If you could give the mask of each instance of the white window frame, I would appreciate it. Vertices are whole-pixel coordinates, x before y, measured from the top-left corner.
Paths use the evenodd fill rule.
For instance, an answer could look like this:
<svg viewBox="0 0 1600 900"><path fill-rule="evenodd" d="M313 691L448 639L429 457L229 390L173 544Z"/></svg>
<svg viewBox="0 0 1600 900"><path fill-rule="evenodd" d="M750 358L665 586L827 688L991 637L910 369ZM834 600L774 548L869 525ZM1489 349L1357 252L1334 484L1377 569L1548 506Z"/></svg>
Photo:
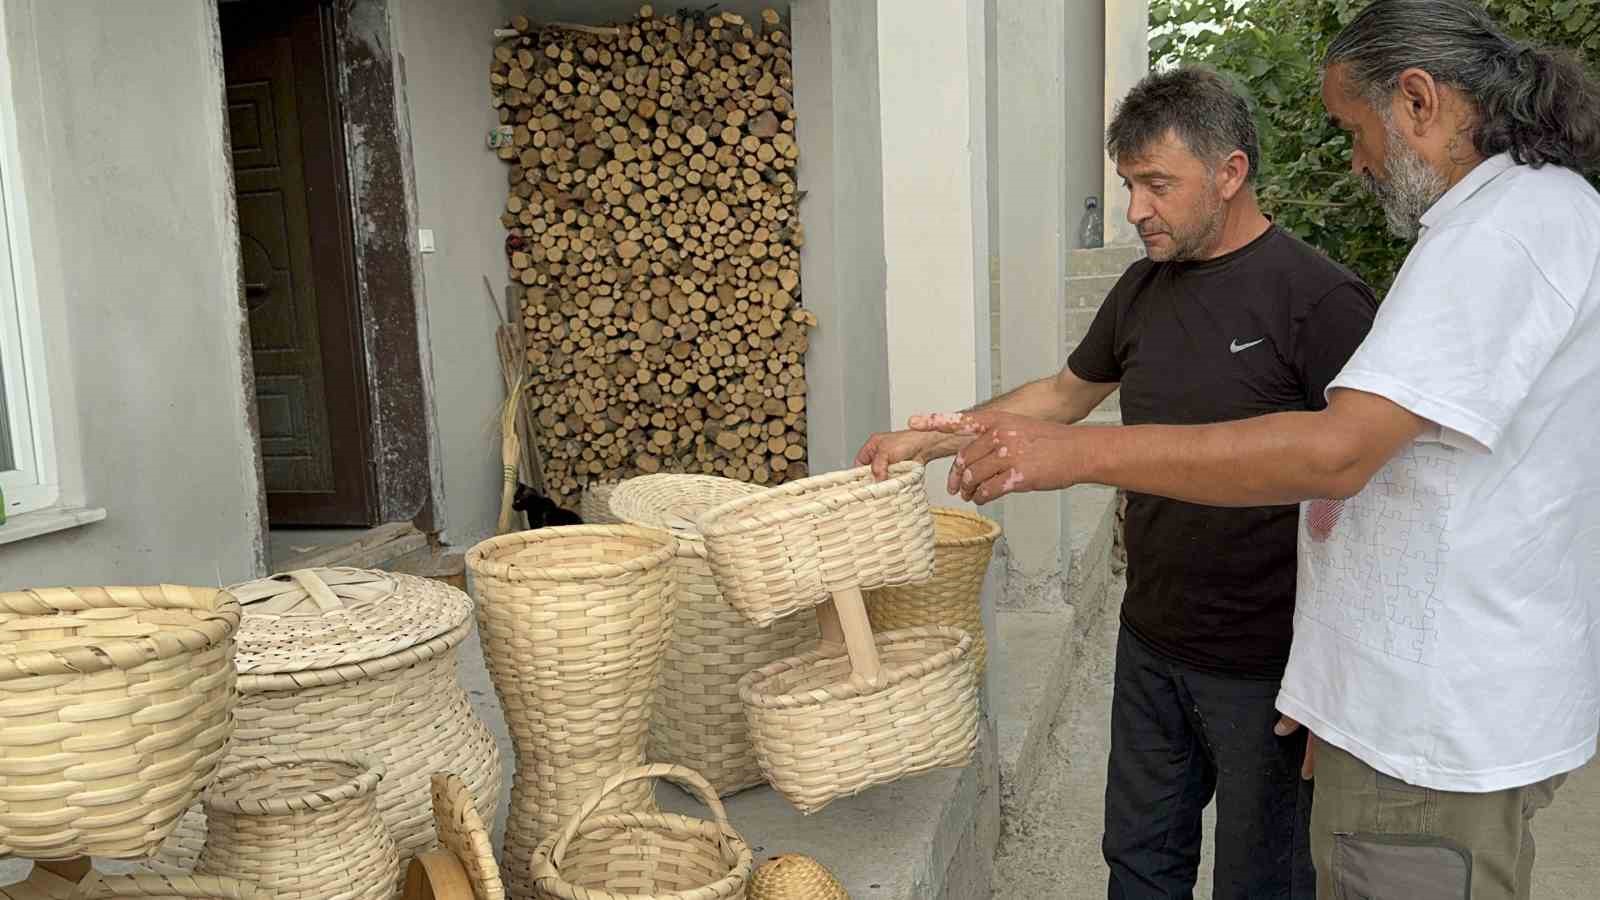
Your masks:
<svg viewBox="0 0 1600 900"><path fill-rule="evenodd" d="M0 472L7 517L54 506L59 502L60 488L45 372L44 342L23 187L14 99L3 17L0 13L0 366L4 366L4 386L15 468Z"/></svg>

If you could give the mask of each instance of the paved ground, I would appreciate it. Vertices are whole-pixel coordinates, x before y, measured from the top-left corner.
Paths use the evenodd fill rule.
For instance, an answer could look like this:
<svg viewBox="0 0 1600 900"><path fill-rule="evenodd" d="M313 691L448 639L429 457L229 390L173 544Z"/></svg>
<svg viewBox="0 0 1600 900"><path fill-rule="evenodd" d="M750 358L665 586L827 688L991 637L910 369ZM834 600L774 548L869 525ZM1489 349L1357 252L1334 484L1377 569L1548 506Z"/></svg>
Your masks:
<svg viewBox="0 0 1600 900"><path fill-rule="evenodd" d="M1007 824L995 865L995 897L1001 900L1096 900L1105 896L1105 867L1099 849L1104 788L1104 768L1109 746L1107 726L1111 696L1111 675L1116 632L1116 604L1092 630L1072 687L1079 699L1075 709L1054 727L1045 769L1024 812ZM1592 764L1572 777L1551 806L1534 821L1539 850L1533 897L1539 900L1593 900L1600 895L1600 766ZM1195 896L1205 900L1211 898L1210 816L1208 812L1206 846Z"/></svg>

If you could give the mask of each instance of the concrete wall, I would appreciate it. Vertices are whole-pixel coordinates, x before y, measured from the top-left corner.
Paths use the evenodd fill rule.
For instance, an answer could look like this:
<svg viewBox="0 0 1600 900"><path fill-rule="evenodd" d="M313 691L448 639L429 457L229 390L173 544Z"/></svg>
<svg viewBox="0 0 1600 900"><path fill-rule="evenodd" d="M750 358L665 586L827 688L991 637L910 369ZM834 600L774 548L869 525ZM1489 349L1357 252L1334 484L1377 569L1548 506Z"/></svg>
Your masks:
<svg viewBox="0 0 1600 900"><path fill-rule="evenodd" d="M1148 71L1148 40L1149 0L1104 0L1104 76L1104 120L1109 124L1116 104ZM1104 243L1108 246L1138 243L1137 230L1127 222L1128 198L1109 160L1104 167L1104 189L1106 193Z"/></svg>
<svg viewBox="0 0 1600 900"><path fill-rule="evenodd" d="M105 522L0 546L0 588L67 583L228 582L254 575L262 557L259 477L250 422L255 405L247 390L244 318L239 299L237 241L223 118L223 92L215 7L211 0L3 0L4 22L23 161L23 175L47 352L47 366L65 503L106 508Z"/></svg>
<svg viewBox="0 0 1600 900"><path fill-rule="evenodd" d="M1107 222L1113 215L1122 221L1126 212L1126 197L1114 175L1107 183L1104 145L1106 44L1105 39L1106 5L1117 0L1065 0L1066 25L1064 34L1065 80L1065 179L1067 248L1079 248L1085 197L1098 196ZM1107 208L1120 203L1116 212Z"/></svg>
<svg viewBox="0 0 1600 900"><path fill-rule="evenodd" d="M493 336L499 322L482 279L487 276L501 309L507 269L503 248L506 233L497 218L506 200L507 168L486 145L486 132L499 121L489 104L488 70L495 42L492 33L521 5L499 0L456 0L448 5L427 0L391 0L391 15L411 144L419 228L433 230L436 252L421 256L426 300L426 339L431 351L436 428L443 471L444 538L453 545L467 546L492 533L498 516L501 478L498 412L505 395Z"/></svg>

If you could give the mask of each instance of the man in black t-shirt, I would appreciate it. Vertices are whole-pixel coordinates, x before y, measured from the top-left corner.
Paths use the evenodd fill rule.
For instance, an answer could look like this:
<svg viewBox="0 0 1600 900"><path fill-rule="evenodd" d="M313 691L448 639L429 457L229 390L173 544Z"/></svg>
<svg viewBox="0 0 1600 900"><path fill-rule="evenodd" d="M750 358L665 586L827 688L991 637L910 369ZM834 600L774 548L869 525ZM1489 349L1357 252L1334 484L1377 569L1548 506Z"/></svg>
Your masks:
<svg viewBox="0 0 1600 900"><path fill-rule="evenodd" d="M1221 509L1132 493L1127 516L1128 581L1117 652L1103 845L1111 899L1191 897L1200 857L1202 811L1215 796L1218 808L1214 898L1313 898L1316 884L1308 847L1309 787L1299 778L1304 736L1276 737L1274 703L1290 647L1296 574L1297 507ZM1260 211L1252 187L1260 150L1247 103L1226 81L1203 69L1181 69L1147 77L1120 103L1106 142L1130 193L1129 220L1138 227L1148 254L1121 277L1062 373L1007 393L982 408L1068 423L1082 419L1120 384L1124 424L1202 424L1325 406L1324 390L1365 336L1376 312L1376 298L1355 276L1271 223ZM903 458L925 461L957 453L970 438L919 431L874 435L856 460L880 471Z"/></svg>

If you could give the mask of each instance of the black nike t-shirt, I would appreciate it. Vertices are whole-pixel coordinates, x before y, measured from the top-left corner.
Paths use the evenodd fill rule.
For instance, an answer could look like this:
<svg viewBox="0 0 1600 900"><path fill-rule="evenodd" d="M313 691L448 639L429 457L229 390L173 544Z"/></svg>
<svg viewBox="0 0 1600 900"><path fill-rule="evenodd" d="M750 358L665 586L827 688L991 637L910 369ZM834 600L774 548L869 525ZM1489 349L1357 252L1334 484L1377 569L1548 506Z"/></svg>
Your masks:
<svg viewBox="0 0 1600 900"><path fill-rule="evenodd" d="M1068 366L1079 378L1098 383L1118 382L1124 424L1209 424L1280 412L1322 409L1325 389L1368 333L1378 305L1374 294L1355 275L1275 225L1250 244L1224 257L1198 262L1135 262L1111 291L1081 344L1069 357ZM1298 507L1215 508L1130 492L1126 524L1128 583L1122 610L1123 625L1161 653L1196 668L1245 677L1280 678L1289 654L1295 593Z"/></svg>

